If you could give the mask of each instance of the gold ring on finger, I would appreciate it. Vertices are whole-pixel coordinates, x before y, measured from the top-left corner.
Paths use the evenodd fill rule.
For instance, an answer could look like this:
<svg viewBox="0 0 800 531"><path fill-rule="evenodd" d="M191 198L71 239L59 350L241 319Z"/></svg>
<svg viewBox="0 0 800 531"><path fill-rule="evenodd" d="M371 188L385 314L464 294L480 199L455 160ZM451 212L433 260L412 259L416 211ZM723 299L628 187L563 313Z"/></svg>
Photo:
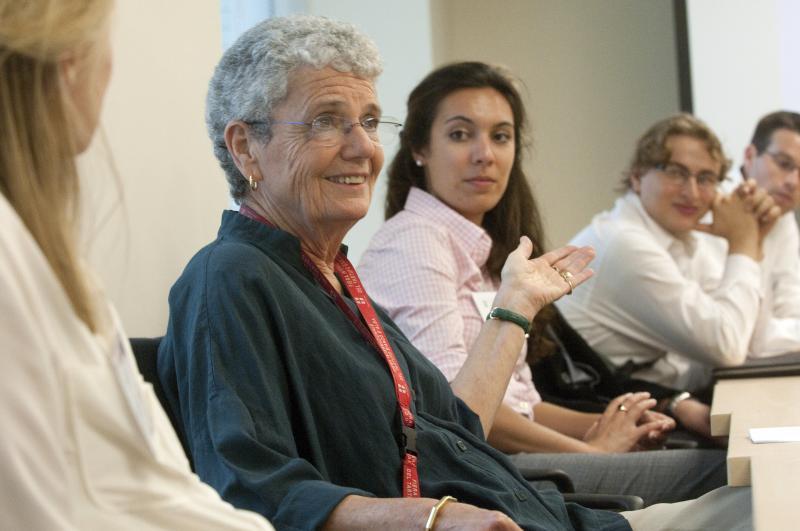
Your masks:
<svg viewBox="0 0 800 531"><path fill-rule="evenodd" d="M570 271L565 271L561 272L561 270L559 273L562 278L566 281L569 286L569 290L567 294L567 295L571 295L573 291L574 287L573 283L572 282L573 275Z"/></svg>
<svg viewBox="0 0 800 531"><path fill-rule="evenodd" d="M626 412L630 409L623 403L618 406L619 411Z"/></svg>

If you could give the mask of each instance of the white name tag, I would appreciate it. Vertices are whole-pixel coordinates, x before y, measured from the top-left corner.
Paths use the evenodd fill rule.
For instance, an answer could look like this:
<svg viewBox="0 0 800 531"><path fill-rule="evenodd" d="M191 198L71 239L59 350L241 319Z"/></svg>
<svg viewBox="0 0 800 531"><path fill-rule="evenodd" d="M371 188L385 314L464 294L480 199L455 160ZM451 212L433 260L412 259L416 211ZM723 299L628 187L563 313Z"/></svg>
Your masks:
<svg viewBox="0 0 800 531"><path fill-rule="evenodd" d="M479 313L484 320L492 309L492 305L496 295L497 291L485 291L483 292L473 292L472 295L473 301Z"/></svg>

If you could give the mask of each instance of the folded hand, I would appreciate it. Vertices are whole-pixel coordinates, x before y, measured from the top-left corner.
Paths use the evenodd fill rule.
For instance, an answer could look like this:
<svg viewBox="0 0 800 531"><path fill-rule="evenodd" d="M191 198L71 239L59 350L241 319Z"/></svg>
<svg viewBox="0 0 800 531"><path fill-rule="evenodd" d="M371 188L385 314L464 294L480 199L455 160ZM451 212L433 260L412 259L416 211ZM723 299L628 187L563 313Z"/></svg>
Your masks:
<svg viewBox="0 0 800 531"><path fill-rule="evenodd" d="M640 392L622 395L611 401L598 421L589 429L584 437L585 441L600 451L605 452L625 452L637 449L640 444L647 445L652 443L652 439L658 439L663 436L663 432L673 429L675 425L673 419L648 411L656 405L656 400L651 398L649 393Z"/></svg>

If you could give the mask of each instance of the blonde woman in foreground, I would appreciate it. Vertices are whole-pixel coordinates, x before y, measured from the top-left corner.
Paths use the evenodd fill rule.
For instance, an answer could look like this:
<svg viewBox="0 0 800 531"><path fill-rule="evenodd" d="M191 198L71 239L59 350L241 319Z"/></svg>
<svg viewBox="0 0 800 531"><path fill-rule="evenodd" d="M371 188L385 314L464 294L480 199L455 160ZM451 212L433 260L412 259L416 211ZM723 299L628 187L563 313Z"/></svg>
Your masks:
<svg viewBox="0 0 800 531"><path fill-rule="evenodd" d="M3 529L193 529L273 529L266 520L253 513L234 509L192 473L173 430L152 391L141 379L117 317L84 268L77 250L78 178L74 157L87 148L94 133L111 68L108 28L113 5L110 0L0 0L0 223L0 414L5 432L0 440L0 509Z"/></svg>

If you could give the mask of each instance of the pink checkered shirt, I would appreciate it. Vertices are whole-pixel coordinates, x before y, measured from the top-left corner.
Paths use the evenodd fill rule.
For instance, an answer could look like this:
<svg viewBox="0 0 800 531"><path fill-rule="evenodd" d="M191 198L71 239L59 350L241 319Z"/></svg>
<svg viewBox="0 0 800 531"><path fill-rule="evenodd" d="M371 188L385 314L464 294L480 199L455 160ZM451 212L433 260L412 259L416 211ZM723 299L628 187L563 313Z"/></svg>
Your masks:
<svg viewBox="0 0 800 531"><path fill-rule="evenodd" d="M472 296L473 292L496 291L497 286L484 270L491 247L491 239L484 229L469 221L433 196L417 188L411 188L404 209L385 223L373 237L358 266L358 273L372 299L387 311L416 347L440 369L449 381L453 380L466 359L468 349L476 339L486 316L480 315ZM533 408L541 399L533 384L530 369L526 362L526 347L522 348L503 401L518 412L533 420Z"/></svg>

